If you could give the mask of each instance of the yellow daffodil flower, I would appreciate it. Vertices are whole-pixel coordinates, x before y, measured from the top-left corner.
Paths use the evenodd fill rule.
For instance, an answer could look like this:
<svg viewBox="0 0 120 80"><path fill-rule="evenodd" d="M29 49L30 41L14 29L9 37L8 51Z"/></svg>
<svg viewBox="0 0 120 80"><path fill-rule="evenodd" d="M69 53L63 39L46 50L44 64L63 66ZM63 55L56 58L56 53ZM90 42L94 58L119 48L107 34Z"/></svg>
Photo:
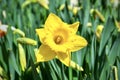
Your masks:
<svg viewBox="0 0 120 80"><path fill-rule="evenodd" d="M48 16L48 17L45 23L45 27L40 29L36 29L36 31L39 37L42 44L39 49L38 54L36 54L37 62L49 61L50 60L56 57L63 63L67 66L70 66L71 60L71 52L79 50L87 45L87 41L82 37L78 35L76 35L77 29L78 31L79 23L80 22L78 22L71 24L64 23L59 17L52 13Z"/></svg>

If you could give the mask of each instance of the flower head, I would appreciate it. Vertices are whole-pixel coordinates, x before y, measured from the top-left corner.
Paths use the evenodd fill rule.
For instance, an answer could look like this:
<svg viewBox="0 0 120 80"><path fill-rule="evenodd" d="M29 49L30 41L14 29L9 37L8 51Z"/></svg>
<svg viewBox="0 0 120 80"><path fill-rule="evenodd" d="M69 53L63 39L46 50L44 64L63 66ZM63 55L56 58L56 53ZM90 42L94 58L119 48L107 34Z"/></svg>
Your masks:
<svg viewBox="0 0 120 80"><path fill-rule="evenodd" d="M47 61L52 59L56 57L63 63L67 66L70 66L71 54L71 52L76 51L86 46L87 44L87 42L83 37L76 35L77 29L78 31L79 22L77 22L73 24L68 24L63 22L59 17L52 13L48 16L48 17L45 23L45 27L41 29L36 29L37 34L39 35L40 40L42 43L42 45L40 46L38 54L36 55L37 59L37 61Z"/></svg>

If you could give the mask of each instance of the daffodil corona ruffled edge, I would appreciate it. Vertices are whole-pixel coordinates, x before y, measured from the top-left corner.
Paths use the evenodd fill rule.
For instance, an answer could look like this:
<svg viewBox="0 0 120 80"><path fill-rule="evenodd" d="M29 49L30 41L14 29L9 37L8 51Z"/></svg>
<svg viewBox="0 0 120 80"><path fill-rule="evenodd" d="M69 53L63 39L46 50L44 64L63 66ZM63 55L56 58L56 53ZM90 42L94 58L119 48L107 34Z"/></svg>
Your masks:
<svg viewBox="0 0 120 80"><path fill-rule="evenodd" d="M50 60L57 57L61 62L67 66L70 66L71 58L71 52L79 50L87 45L87 41L82 37L78 35L76 35L77 29L78 31L79 23L80 22L78 22L71 24L64 23L59 17L52 13L50 13L45 23L45 24L44 28L36 29L36 33L37 33L42 44L39 49L38 54L36 54L37 62L49 61Z"/></svg>

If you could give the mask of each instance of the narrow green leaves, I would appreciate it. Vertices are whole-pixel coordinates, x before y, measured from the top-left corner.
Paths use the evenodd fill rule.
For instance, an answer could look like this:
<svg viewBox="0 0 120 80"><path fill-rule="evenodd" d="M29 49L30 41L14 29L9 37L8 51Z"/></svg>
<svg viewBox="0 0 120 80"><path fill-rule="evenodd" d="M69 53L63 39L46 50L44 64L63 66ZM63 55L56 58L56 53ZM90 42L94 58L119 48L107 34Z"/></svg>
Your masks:
<svg viewBox="0 0 120 80"><path fill-rule="evenodd" d="M9 61L9 66L14 69L11 71L13 71L12 74L14 71L14 70L19 74L17 75L21 75L20 69L19 68L16 62L16 60L15 56L13 52L10 52Z"/></svg>
<svg viewBox="0 0 120 80"><path fill-rule="evenodd" d="M118 54L120 54L119 50L120 48L120 33L117 39L116 39L113 45L111 50L110 51L109 55L108 56L108 60L110 65L113 65Z"/></svg>
<svg viewBox="0 0 120 80"><path fill-rule="evenodd" d="M80 34L85 35L87 29L87 25L89 18L90 6L90 0L83 0L83 17L84 15L83 20L83 26L82 33Z"/></svg>
<svg viewBox="0 0 120 80"><path fill-rule="evenodd" d="M101 56L102 52L105 47L106 44L110 37L112 32L115 28L114 19L112 18L108 18L108 19L104 27L102 34L100 43L99 56Z"/></svg>

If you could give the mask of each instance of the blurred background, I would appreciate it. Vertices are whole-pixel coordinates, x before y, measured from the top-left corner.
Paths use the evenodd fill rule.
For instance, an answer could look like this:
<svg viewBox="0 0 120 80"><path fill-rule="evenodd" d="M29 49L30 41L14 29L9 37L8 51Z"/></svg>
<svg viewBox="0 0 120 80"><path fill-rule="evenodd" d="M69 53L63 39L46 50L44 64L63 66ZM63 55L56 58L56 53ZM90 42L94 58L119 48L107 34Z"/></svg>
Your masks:
<svg viewBox="0 0 120 80"><path fill-rule="evenodd" d="M120 80L120 0L0 0L0 80L30 80L28 79L35 80ZM76 54L72 54L72 60L74 61L80 66L84 69L84 71L80 71L76 69L69 67L67 67L58 60L56 59L47 62L43 62L35 63L36 61L35 53L41 44L40 39L39 41L38 35L36 35L35 29L39 28L43 28L45 23L46 19L50 13L53 13L60 17L64 22L71 24L77 21L81 22L80 23L79 28L77 34L82 36L83 37L88 41L88 45L84 48L78 51L74 52L72 52Z"/></svg>

